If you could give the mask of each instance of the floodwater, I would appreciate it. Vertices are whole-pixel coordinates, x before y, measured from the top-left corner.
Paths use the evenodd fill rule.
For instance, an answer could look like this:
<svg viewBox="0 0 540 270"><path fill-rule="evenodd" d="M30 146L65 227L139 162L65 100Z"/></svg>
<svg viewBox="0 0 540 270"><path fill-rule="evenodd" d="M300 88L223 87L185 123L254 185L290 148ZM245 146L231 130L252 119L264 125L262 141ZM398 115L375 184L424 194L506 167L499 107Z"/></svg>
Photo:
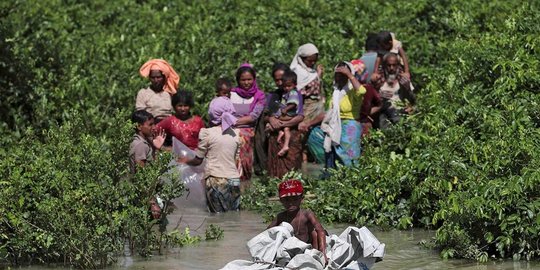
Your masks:
<svg viewBox="0 0 540 270"><path fill-rule="evenodd" d="M180 227L189 226L194 229L200 228L195 232L204 236L205 228L208 224L217 224L224 230L224 238L216 241L201 241L198 245L169 250L167 254L146 259L134 257L123 257L119 258L118 264L110 269L179 269L183 270L192 269L219 269L231 261L237 259L249 260L250 257L246 247L246 242L265 229L267 225L258 214L246 211L218 214L210 214L200 208L186 208L171 216L171 223L174 223L172 218L181 219ZM405 231L384 231L372 230L375 236L382 242L386 244L386 254L382 262L376 263L373 269L468 269L472 270L519 269L540 269L540 262L515 262L511 261L499 262L491 262L483 264L464 260L442 260L437 252L423 248L418 243L422 240L428 240L435 235L433 231L416 229ZM339 234L349 225L337 225L328 228L329 233Z"/></svg>
<svg viewBox="0 0 540 270"><path fill-rule="evenodd" d="M204 239L205 229L210 224L215 224L224 230L224 238L216 241L202 241L196 245L166 250L164 255L156 255L149 258L142 258L138 256L120 256L117 263L107 269L112 270L155 269L159 270L172 269L184 270L205 269L220 269L230 261L238 259L249 260L250 258L246 245L247 241L265 229L267 225L258 214L247 211L213 214L207 212L204 205L204 201L195 200L201 194L194 192L197 196L179 197L174 204L179 207L176 211L168 216L169 220L168 230L178 226L181 230L188 226L193 234L200 235ZM480 270L511 269L515 270L528 269L540 269L540 262L524 262L502 261L483 263L464 260L442 260L436 251L426 249L421 247L418 243L423 240L429 240L434 236L434 232L418 229L403 231L382 231L371 229L373 234L382 242L386 244L386 253L383 261L376 263L373 269L457 269ZM347 224L325 226L330 233L338 234L346 228ZM37 266L25 267L25 269L52 269ZM315 169L310 167L309 171Z"/></svg>

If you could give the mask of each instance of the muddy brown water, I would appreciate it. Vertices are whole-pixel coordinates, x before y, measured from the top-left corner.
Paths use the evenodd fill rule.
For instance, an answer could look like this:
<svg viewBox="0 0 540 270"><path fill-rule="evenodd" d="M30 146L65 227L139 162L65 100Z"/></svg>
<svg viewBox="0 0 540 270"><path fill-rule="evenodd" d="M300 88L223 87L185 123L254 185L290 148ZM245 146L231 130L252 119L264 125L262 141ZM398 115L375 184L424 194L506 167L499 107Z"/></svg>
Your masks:
<svg viewBox="0 0 540 270"><path fill-rule="evenodd" d="M215 224L224 230L224 238L216 241L202 241L195 245L165 250L164 255L155 255L149 258L144 258L137 256L119 256L117 263L107 268L108 270L143 269L176 269L181 270L206 269L220 269L229 262L236 259L249 260L250 257L246 245L247 241L265 229L267 225L259 214L247 211L213 214L207 212L203 202L184 197L176 199L175 204L180 207L169 216L169 229L177 226L182 229L188 226L194 235L201 235L203 239L206 228L209 224ZM423 240L430 240L434 235L434 231L415 229L404 231L382 231L370 228L374 235L382 242L386 244L386 253L383 261L376 263L373 269L467 269L482 270L511 269L515 270L526 269L540 269L540 262L512 261L497 261L485 263L463 260L443 260L436 251L423 248L417 243ZM338 234L350 225L342 224L340 225L326 226L329 232ZM40 266L22 267L22 269L52 269ZM308 173L315 171L317 167L309 167ZM57 267L53 269L68 269Z"/></svg>
<svg viewBox="0 0 540 270"><path fill-rule="evenodd" d="M182 223L193 228L199 227L201 223L205 223L196 233L204 234L206 224L217 224L225 231L223 240L213 241L202 241L199 245L170 250L168 254L145 259L134 257L121 257L117 265L109 269L128 269L219 269L231 261L237 259L249 260L250 257L246 247L246 242L265 229L267 225L259 215L253 212L245 211L212 215L202 209L183 209ZM372 269L473 269L477 270L500 269L540 269L540 262L519 262L507 261L491 262L483 264L465 260L442 260L437 252L423 248L418 243L422 240L430 240L435 232L418 229L403 231L382 231L371 229L375 236L382 242L386 244L386 253L383 261L376 264ZM328 227L330 233L339 233L349 225L344 224Z"/></svg>

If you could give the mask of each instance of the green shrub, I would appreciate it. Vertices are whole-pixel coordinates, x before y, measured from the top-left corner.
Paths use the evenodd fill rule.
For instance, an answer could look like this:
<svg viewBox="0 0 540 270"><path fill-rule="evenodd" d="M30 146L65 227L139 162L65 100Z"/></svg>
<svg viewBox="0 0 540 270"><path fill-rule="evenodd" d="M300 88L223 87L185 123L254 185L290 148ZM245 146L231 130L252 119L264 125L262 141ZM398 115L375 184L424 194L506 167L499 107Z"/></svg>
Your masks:
<svg viewBox="0 0 540 270"><path fill-rule="evenodd" d="M423 227L438 229L435 244L445 257L463 257L484 260L489 257L538 258L538 185L540 109L538 95L540 87L538 3L534 1L396 1L391 4L372 1L272 1L256 3L238 0L193 2L189 1L94 1L79 3L68 1L0 1L0 174L2 217L0 225L0 255L12 261L62 261L81 266L105 265L112 260L126 233L141 253L150 253L151 243L161 238L142 229L152 225L135 223L147 217L146 199L160 172L160 164L148 169L141 181L124 181L126 149L131 132L118 127L133 108L136 91L149 83L138 75L137 69L149 58L166 58L181 75L181 87L194 91L197 102L193 112L205 116L208 102L213 97L213 81L222 75L231 78L240 62L249 61L258 69L258 82L262 89L274 89L269 73L273 61L289 62L300 44L312 41L320 50L320 63L325 66L324 89L330 90L333 64L360 56L366 33L386 29L396 32L409 56L414 84L418 91L418 111L398 126L368 139L360 166L341 169L327 181L305 178L306 190L316 196L304 203L327 222L346 222L402 228ZM274 212L280 204L269 204L261 195L244 197L243 205ZM266 196L274 196L277 180L254 183L254 190ZM172 187L167 192L180 192Z"/></svg>

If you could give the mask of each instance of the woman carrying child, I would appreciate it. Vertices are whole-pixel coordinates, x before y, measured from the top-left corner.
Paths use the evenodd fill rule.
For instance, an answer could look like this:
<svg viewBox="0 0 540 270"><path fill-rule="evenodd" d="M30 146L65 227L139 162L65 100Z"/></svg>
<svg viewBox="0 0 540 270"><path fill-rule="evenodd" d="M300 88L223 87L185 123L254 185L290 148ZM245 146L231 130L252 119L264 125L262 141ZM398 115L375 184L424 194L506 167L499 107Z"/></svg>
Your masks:
<svg viewBox="0 0 540 270"><path fill-rule="evenodd" d="M352 165L360 156L361 152L361 139L362 127L360 123L354 119L359 119L359 109L362 103L363 95L367 92L354 75L354 68L352 64L348 62L341 62L335 67L335 71L332 98L330 106L321 125L321 129L325 132L324 146L325 154L325 168L336 168L336 160L346 166Z"/></svg>
<svg viewBox="0 0 540 270"><path fill-rule="evenodd" d="M298 129L304 132L308 147L315 160L322 163L324 159L324 152L322 148L322 140L323 136L320 130L319 125L324 117L325 108L324 110L325 98L322 89L322 80L323 69L322 65L316 65L318 60L319 52L316 46L310 43L308 43L299 47L297 52L290 65L291 70L297 74L297 88L303 96L304 104L304 120L299 124Z"/></svg>
<svg viewBox="0 0 540 270"><path fill-rule="evenodd" d="M194 151L197 147L199 132L204 127L204 123L200 116L191 115L191 109L194 105L194 101L190 92L184 91L179 91L171 97L171 102L173 109L174 107L175 114L164 119L155 126L159 130L163 130L168 134L173 136L188 147Z"/></svg>
<svg viewBox="0 0 540 270"><path fill-rule="evenodd" d="M258 119L261 115L264 109L266 99L264 94L258 87L256 80L256 72L250 64L246 63L240 66L236 73L236 78L237 86L231 90L230 99L236 111L235 115L238 119L235 126L239 131L242 144L240 153L241 179L243 181L251 179L253 168L253 139L255 134L254 127Z"/></svg>
<svg viewBox="0 0 540 270"><path fill-rule="evenodd" d="M297 104L295 112L295 116L286 119L277 117L270 116L266 117L267 129L269 133L268 144L268 175L280 178L289 171L300 170L302 165L302 146L301 133L296 127L304 118L303 113L302 96L297 94ZM289 69L285 64L279 63L275 63L272 74L277 87L275 91L269 94L269 100L267 108L270 114L281 114L282 100L288 100L283 97L287 94L284 85L294 83L296 74ZM279 154L284 148L285 142L279 139L279 131L285 128L289 130L290 135L288 143L288 151L282 155ZM294 96L289 91L289 97Z"/></svg>

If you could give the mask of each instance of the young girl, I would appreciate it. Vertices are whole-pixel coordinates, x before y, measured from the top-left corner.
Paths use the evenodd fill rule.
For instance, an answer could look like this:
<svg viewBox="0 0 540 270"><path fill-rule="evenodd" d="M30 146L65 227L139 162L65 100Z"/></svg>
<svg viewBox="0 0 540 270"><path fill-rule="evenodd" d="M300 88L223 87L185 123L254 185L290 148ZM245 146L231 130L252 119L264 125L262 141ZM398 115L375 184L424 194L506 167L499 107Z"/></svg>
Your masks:
<svg viewBox="0 0 540 270"><path fill-rule="evenodd" d="M182 90L173 95L171 102L175 112L175 114L166 118L155 126L158 130L163 129L168 134L173 136L188 147L193 150L197 149L198 138L200 130L204 127L204 123L201 117L192 115L190 111L194 104L193 98L190 92Z"/></svg>

